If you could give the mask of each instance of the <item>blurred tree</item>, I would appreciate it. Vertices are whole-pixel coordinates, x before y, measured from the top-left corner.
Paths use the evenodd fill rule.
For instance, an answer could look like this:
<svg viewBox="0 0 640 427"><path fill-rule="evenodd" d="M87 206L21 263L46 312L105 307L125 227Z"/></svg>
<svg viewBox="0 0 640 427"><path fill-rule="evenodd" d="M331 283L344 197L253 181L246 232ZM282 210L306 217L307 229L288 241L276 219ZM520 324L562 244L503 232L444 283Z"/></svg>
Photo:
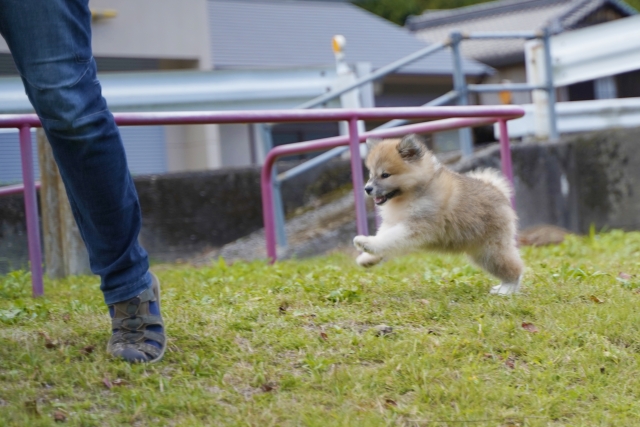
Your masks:
<svg viewBox="0 0 640 427"><path fill-rule="evenodd" d="M487 2L493 0L355 0L355 4L373 13L403 26L408 16L420 14L426 10L433 9L449 9L472 5ZM626 0L626 3L640 11L640 0Z"/></svg>
<svg viewBox="0 0 640 427"><path fill-rule="evenodd" d="M492 0L356 0L354 4L391 21L400 25L404 25L406 18L411 15L417 15L428 9L449 9L483 3Z"/></svg>
<svg viewBox="0 0 640 427"><path fill-rule="evenodd" d="M640 12L640 0L627 0L626 3L633 7L638 11Z"/></svg>

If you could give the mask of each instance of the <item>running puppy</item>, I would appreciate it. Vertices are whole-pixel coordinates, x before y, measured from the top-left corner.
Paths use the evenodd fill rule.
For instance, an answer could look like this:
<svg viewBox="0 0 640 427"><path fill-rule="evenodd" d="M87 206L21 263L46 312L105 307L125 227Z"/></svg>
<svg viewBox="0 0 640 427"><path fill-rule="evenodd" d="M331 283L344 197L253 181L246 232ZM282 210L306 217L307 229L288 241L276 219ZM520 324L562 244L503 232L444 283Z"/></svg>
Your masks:
<svg viewBox="0 0 640 427"><path fill-rule="evenodd" d="M363 267L370 267L389 257L419 249L449 252L463 252L489 273L501 280L501 284L493 287L490 293L506 295L518 292L523 266L515 241L517 217L510 203L512 192L509 182L497 171L489 169L460 174L443 167L417 136L409 135L402 139L376 141L368 143L370 152L366 162L371 177L365 186L365 191L380 208L382 222L375 236L355 236L354 246L362 252L356 262Z"/></svg>

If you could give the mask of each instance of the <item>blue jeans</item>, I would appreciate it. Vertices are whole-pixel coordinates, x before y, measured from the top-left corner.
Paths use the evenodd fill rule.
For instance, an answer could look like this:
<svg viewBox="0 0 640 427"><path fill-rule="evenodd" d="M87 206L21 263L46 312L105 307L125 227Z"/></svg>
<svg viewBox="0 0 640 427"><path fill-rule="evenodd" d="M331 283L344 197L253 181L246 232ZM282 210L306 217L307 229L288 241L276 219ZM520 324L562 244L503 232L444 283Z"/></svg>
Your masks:
<svg viewBox="0 0 640 427"><path fill-rule="evenodd" d="M101 277L101 286L107 305L131 298L141 293L152 284L148 269L148 255L138 242L141 220L139 200L129 172L119 131L102 95L91 48L91 16L87 0L0 0L0 32L6 41L22 78L27 95L41 120L65 185L72 211L88 250L92 271Z"/></svg>

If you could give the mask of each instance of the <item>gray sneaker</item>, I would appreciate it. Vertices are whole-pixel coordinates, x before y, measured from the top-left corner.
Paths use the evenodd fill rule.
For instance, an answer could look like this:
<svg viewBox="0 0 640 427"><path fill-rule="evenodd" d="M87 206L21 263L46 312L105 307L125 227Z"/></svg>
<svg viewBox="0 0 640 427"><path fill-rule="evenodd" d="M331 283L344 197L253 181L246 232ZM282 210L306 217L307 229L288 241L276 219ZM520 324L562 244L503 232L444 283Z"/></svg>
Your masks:
<svg viewBox="0 0 640 427"><path fill-rule="evenodd" d="M159 361L163 357L167 345L164 330L164 323L160 311L160 288L158 279L152 274L152 286L134 298L108 306L112 320L112 326L113 334L110 339L107 348L107 353L133 363L151 363Z"/></svg>

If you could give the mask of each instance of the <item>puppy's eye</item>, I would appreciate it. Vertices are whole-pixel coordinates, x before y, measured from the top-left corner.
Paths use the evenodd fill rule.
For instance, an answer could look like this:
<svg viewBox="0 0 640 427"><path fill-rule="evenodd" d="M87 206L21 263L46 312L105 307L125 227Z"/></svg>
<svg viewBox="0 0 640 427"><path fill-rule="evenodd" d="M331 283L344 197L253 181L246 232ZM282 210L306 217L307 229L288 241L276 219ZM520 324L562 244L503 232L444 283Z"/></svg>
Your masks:
<svg viewBox="0 0 640 427"><path fill-rule="evenodd" d="M383 179L390 177L390 174L388 173L382 173L381 176L382 180Z"/></svg>

